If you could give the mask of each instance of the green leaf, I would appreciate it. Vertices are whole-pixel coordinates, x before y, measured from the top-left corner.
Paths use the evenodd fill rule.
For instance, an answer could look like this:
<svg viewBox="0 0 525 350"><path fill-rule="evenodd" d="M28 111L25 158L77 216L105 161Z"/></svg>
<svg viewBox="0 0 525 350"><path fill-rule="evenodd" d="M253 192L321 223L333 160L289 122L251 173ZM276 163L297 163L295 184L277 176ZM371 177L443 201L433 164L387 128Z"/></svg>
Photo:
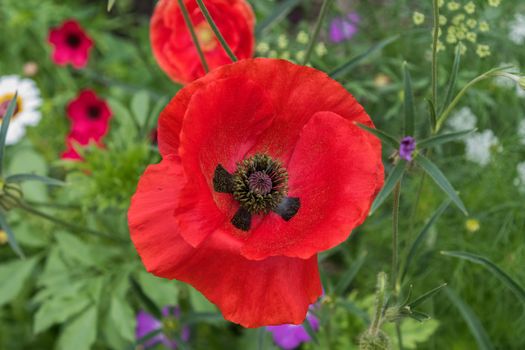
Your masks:
<svg viewBox="0 0 525 350"><path fill-rule="evenodd" d="M31 148L25 148L21 149L16 149L16 153L12 154L9 165L6 169L8 174L34 174L44 176L48 173L48 168L46 160L41 155ZM22 190L24 194L24 199L29 200L43 202L48 201L48 188L44 183L32 181L21 183Z"/></svg>
<svg viewBox="0 0 525 350"><path fill-rule="evenodd" d="M9 103L8 108L4 116L0 116L2 117L2 121L0 129L0 176L3 171L3 165L7 134L10 122L15 110L17 104L18 92L15 92L15 94Z"/></svg>
<svg viewBox="0 0 525 350"><path fill-rule="evenodd" d="M525 289L499 267L487 258L477 255L472 254L467 252L455 251L442 251L441 254L467 260L474 263L481 265L491 272L491 273L501 281L510 289L511 289L521 302L525 304Z"/></svg>
<svg viewBox="0 0 525 350"><path fill-rule="evenodd" d="M419 149L427 148L458 140L470 134L477 129L470 129L472 130L467 130L456 132L448 133L432 136L426 139L419 141L417 145Z"/></svg>
<svg viewBox="0 0 525 350"><path fill-rule="evenodd" d="M31 275L35 267L38 260L35 256L28 259L3 262L0 266L0 281L4 281L0 285L0 306L1 306L11 301L18 296L24 285Z"/></svg>
<svg viewBox="0 0 525 350"><path fill-rule="evenodd" d="M375 199L371 207L370 214L368 215L372 215L382 204L393 190L398 181L400 181L405 171L407 164L404 160L400 160L391 172L386 180L384 185L382 189Z"/></svg>
<svg viewBox="0 0 525 350"><path fill-rule="evenodd" d="M367 312L361 308L351 301L347 300L341 300L343 301L338 301L338 305L340 305L346 309L348 311L354 315L357 316L362 319L365 324L368 325L371 323L370 318Z"/></svg>
<svg viewBox="0 0 525 350"><path fill-rule="evenodd" d="M467 210L453 187L445 176L437 166L427 158L421 154L419 154L416 159L416 163L433 179L436 183L450 198L462 212L466 215L468 215Z"/></svg>
<svg viewBox="0 0 525 350"><path fill-rule="evenodd" d="M224 322L224 318L221 313L213 312L190 312L182 318L182 322L189 325L193 324L204 323L219 323Z"/></svg>
<svg viewBox="0 0 525 350"><path fill-rule="evenodd" d="M431 99L426 99L428 105L430 118L431 128L432 132L433 131L436 129L437 119L437 112L436 112L434 104Z"/></svg>
<svg viewBox="0 0 525 350"><path fill-rule="evenodd" d="M60 350L69 350L73 349L78 350L90 350L96 339L97 327L97 313L95 305L92 305L83 312L77 316L70 322L65 325L58 340L57 349Z"/></svg>
<svg viewBox="0 0 525 350"><path fill-rule="evenodd" d="M134 278L130 276L129 278L132 291L133 291L146 311L152 315L159 320L163 318L162 313L160 309L144 292L138 282Z"/></svg>
<svg viewBox="0 0 525 350"><path fill-rule="evenodd" d="M405 117L404 122L404 136L415 136L415 113L414 98L414 94L412 86L412 81L406 60L403 64L404 82L404 113Z"/></svg>
<svg viewBox="0 0 525 350"><path fill-rule="evenodd" d="M363 265L366 259L367 253L366 251L362 251L359 255L356 260L352 265L340 278L335 288L335 293L341 296L351 283Z"/></svg>
<svg viewBox="0 0 525 350"><path fill-rule="evenodd" d="M422 345L426 342L429 341L439 326L439 322L433 319L429 319L422 314L417 314L419 319L415 320L411 319L405 319L401 324L401 328L403 349L426 349L432 347ZM401 349L398 344L398 340L396 336L395 323L388 323L383 326L385 331L389 335L392 342L391 347L393 349Z"/></svg>
<svg viewBox="0 0 525 350"><path fill-rule="evenodd" d="M37 181L52 186L62 186L66 185L66 183L60 180L55 179L44 176L33 174L17 174L9 176L4 180L9 183L14 182L21 183L19 182L32 181Z"/></svg>
<svg viewBox="0 0 525 350"><path fill-rule="evenodd" d="M272 13L266 18L257 25L255 31L257 39L258 37L259 39L264 32L272 27L277 24L288 15L293 8L301 2L301 0L286 0L277 6L276 6Z"/></svg>
<svg viewBox="0 0 525 350"><path fill-rule="evenodd" d="M0 213L0 226L2 230L6 233L8 238L8 242L12 250L21 258L25 258L25 256L22 250L17 241L13 231L11 229L7 222L7 221L4 215Z"/></svg>
<svg viewBox="0 0 525 350"><path fill-rule="evenodd" d="M94 256L97 254L92 250L88 244L74 235L64 232L56 232L55 236L58 246L62 253L64 257L67 257L79 263L86 266L92 266L96 265L97 261Z"/></svg>
<svg viewBox="0 0 525 350"><path fill-rule="evenodd" d="M152 339L158 335L162 333L162 329L158 329L156 330L151 332L147 334L139 339L128 348L130 350L135 350L143 348L142 345Z"/></svg>
<svg viewBox="0 0 525 350"><path fill-rule="evenodd" d="M455 56L453 65L450 77L447 86L446 95L441 111L448 107L454 95L454 90L460 65L461 59L461 54L460 45L457 45L455 51Z"/></svg>
<svg viewBox="0 0 525 350"><path fill-rule="evenodd" d="M450 300L458 310L466 322L478 345L479 349L484 350L490 350L494 349L492 344L481 323L470 307L450 288L446 288L445 291L447 295Z"/></svg>
<svg viewBox="0 0 525 350"><path fill-rule="evenodd" d="M448 284L445 283L429 291L417 298L413 301L407 304L407 305L410 309L414 309L425 301L433 296L437 293Z"/></svg>
<svg viewBox="0 0 525 350"><path fill-rule="evenodd" d="M375 128L371 128L363 124L357 123L356 125L361 128L371 133L385 143L389 144L391 146L395 149L399 149L400 145L398 141L394 137L390 135L385 132Z"/></svg>
<svg viewBox="0 0 525 350"><path fill-rule="evenodd" d="M140 91L134 95L131 102L131 110L133 113L137 122L141 128L144 128L145 123L148 118L150 107L150 97L147 91Z"/></svg>
<svg viewBox="0 0 525 350"><path fill-rule="evenodd" d="M122 338L131 342L135 340L135 332L136 320L134 312L130 305L123 299L119 297L114 295L111 299L110 306L110 318L114 323L116 327L115 328Z"/></svg>
<svg viewBox="0 0 525 350"><path fill-rule="evenodd" d="M92 303L88 296L76 294L69 298L52 298L44 302L39 308L34 317L34 321L33 330L35 334L39 333L46 330L55 324L60 324L65 322L65 321L78 314Z"/></svg>
<svg viewBox="0 0 525 350"><path fill-rule="evenodd" d="M419 247L426 237L431 228L448 207L451 201L447 199L434 213L425 225L416 238L411 246L406 259L400 281L402 282L404 279L412 261L416 254Z"/></svg>
<svg viewBox="0 0 525 350"><path fill-rule="evenodd" d="M313 329L312 326L309 321L308 317L307 317L302 324L304 329L307 333L314 343L319 344L316 333Z"/></svg>
<svg viewBox="0 0 525 350"><path fill-rule="evenodd" d="M329 76L335 79L339 78L343 76L359 65L361 62L372 54L382 49L386 46L399 39L400 35L395 35L393 36L381 41L367 50L363 53L351 59L328 74Z"/></svg>
<svg viewBox="0 0 525 350"><path fill-rule="evenodd" d="M111 10L113 7L116 1L117 0L108 0L107 9L108 12L111 11Z"/></svg>

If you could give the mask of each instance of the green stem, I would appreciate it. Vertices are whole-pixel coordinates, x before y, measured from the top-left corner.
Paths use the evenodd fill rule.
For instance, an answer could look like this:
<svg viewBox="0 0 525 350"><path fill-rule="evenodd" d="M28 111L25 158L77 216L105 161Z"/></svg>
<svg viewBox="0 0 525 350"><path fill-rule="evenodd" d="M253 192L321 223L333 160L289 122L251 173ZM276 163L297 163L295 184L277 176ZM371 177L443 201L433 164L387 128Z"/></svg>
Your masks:
<svg viewBox="0 0 525 350"><path fill-rule="evenodd" d="M400 350L404 350L403 341L402 335L401 328L400 320L399 320L397 321L396 322L396 332L398 343L398 345Z"/></svg>
<svg viewBox="0 0 525 350"><path fill-rule="evenodd" d="M437 78L438 74L437 73L438 69L437 52L439 29L439 11L438 0L433 0L433 34L432 57L432 101L434 104L434 106L438 106L437 95L437 87L438 83Z"/></svg>
<svg viewBox="0 0 525 350"><path fill-rule="evenodd" d="M384 310L386 295L386 290L387 278L386 273L380 272L377 277L376 305L375 315L372 323L370 327L370 331L372 335L377 335L382 322L383 310Z"/></svg>
<svg viewBox="0 0 525 350"><path fill-rule="evenodd" d="M317 42L322 24L327 13L328 8L332 1L333 0L324 0L320 11L314 31L313 35L310 41L303 61L303 65L305 65L309 62L314 46Z"/></svg>
<svg viewBox="0 0 525 350"><path fill-rule="evenodd" d="M23 210L31 214L42 218L52 222L70 229L77 232L84 232L93 235L116 241L128 242L120 238L115 237L107 233L100 232L87 228L76 225L62 220L52 216L39 210L33 208L24 203L20 203L18 207Z"/></svg>
<svg viewBox="0 0 525 350"><path fill-rule="evenodd" d="M398 287L397 278L399 263L399 245L398 234L399 212L400 193L401 185L401 181L398 181L395 187L393 196L394 200L392 218L392 227L393 231L392 240L392 285L393 295L397 297Z"/></svg>
<svg viewBox="0 0 525 350"><path fill-rule="evenodd" d="M226 52L227 54L233 62L239 61L225 40L214 21L205 5L202 0L196 0L198 5L200 9L207 21L210 26L214 32L221 45ZM181 1L183 0L178 0Z"/></svg>
<svg viewBox="0 0 525 350"><path fill-rule="evenodd" d="M203 52L199 42L192 23L186 6L183 0L178 0L179 6L182 12L184 20L188 29L190 32L192 39L193 42L198 52L198 53L200 60L205 72L208 73L209 71L209 67L207 63Z"/></svg>

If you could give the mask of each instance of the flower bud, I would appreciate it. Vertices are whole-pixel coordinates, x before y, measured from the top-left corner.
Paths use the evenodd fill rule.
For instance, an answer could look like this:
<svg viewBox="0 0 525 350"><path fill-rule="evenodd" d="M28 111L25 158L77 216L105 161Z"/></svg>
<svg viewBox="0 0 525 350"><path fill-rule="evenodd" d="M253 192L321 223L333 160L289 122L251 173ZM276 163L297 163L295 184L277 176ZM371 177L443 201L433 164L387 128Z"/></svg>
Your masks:
<svg viewBox="0 0 525 350"><path fill-rule="evenodd" d="M386 350L391 349L390 341L387 335L383 332L379 330L375 334L369 331L367 331L360 336L359 347L360 350Z"/></svg>
<svg viewBox="0 0 525 350"><path fill-rule="evenodd" d="M22 191L19 185L15 183L5 183L1 182L0 185L1 186L0 193L0 207L6 211L8 211L18 205L23 197Z"/></svg>

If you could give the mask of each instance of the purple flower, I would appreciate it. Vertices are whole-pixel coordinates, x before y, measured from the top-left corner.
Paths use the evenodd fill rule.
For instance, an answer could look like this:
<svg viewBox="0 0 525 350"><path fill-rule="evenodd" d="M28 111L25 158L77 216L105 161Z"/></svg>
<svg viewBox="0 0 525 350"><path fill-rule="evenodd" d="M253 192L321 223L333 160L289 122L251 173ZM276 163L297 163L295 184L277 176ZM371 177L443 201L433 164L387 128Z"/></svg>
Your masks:
<svg viewBox="0 0 525 350"><path fill-rule="evenodd" d="M413 153L416 148L416 141L413 137L409 136L405 136L401 141L399 152L400 157L405 160L410 162L411 160L412 162L412 157Z"/></svg>
<svg viewBox="0 0 525 350"><path fill-rule="evenodd" d="M157 330L162 330L162 332L148 340L143 344L145 348L150 348L162 342L168 349L176 349L177 345L175 341L166 336L164 332L170 332L175 331L179 332L180 339L186 342L189 340L190 334L190 330L188 326L184 326L180 329L179 317L180 319L180 309L172 306L167 306L162 309L163 321L157 319L148 313L141 311L137 314L136 338L140 339Z"/></svg>
<svg viewBox="0 0 525 350"><path fill-rule="evenodd" d="M332 20L330 26L330 31L329 36L331 41L335 43L339 43L346 40L350 40L358 31L358 25L360 21L360 16L356 12L352 12L343 17L337 17Z"/></svg>
<svg viewBox="0 0 525 350"><path fill-rule="evenodd" d="M310 337L306 331L303 325L294 325L286 324L284 325L274 326L270 326L266 327L268 331L272 333L273 339L276 345L285 350L291 350L296 348L302 343L311 341ZM307 315L307 319L311 326L314 331L317 331L319 328L319 321L314 315L309 312Z"/></svg>

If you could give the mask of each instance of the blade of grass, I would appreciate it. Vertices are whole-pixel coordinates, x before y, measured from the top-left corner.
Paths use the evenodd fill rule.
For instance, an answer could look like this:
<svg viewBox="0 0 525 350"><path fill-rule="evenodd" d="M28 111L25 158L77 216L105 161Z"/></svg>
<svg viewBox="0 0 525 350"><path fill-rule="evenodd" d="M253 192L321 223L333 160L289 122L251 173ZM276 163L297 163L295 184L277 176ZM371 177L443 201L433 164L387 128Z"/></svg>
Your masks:
<svg viewBox="0 0 525 350"><path fill-rule="evenodd" d="M271 27L275 25L286 16L288 15L293 8L301 2L301 0L287 0L276 6L272 13L259 24L256 27L255 34L258 39L265 31L270 29Z"/></svg>
<svg viewBox="0 0 525 350"><path fill-rule="evenodd" d="M511 290L525 306L525 289L506 273L494 263L488 259L482 256L472 254L467 252L457 251L442 251L441 254L448 256L454 257L469 261L483 266L502 282Z"/></svg>
<svg viewBox="0 0 525 350"><path fill-rule="evenodd" d="M403 64L404 82L404 112L405 116L404 123L404 136L414 136L415 132L415 113L414 98L414 94L412 86L412 81L410 73L406 60Z"/></svg>
<svg viewBox="0 0 525 350"><path fill-rule="evenodd" d="M415 308L437 293L443 288L448 285L446 284L448 283L443 283L443 284L429 291L417 298L413 301L407 304L407 305L410 309L414 309Z"/></svg>
<svg viewBox="0 0 525 350"><path fill-rule="evenodd" d="M183 0L178 0L179 6L182 12L185 23L187 27L190 32L193 42L198 52L199 58L203 67L205 72L209 72L209 67L199 42L192 23L186 6Z"/></svg>
<svg viewBox="0 0 525 350"><path fill-rule="evenodd" d="M16 182L16 183L28 181L37 181L52 186L62 186L66 185L66 183L62 181L44 176L42 176L34 174L16 174L14 175L9 176L4 180L8 183L11 183Z"/></svg>
<svg viewBox="0 0 525 350"><path fill-rule="evenodd" d="M239 61L225 40L209 12L202 0L196 0L198 5L200 9L207 21L210 26L214 32L221 45L227 54L233 62ZM178 0L181 1L183 0Z"/></svg>
<svg viewBox="0 0 525 350"><path fill-rule="evenodd" d="M472 129L470 130L466 130L462 131L443 134L432 136L428 138L418 142L418 147L421 149L425 148L434 147L438 145L458 140L477 130L476 129Z"/></svg>
<svg viewBox="0 0 525 350"><path fill-rule="evenodd" d="M394 148L395 149L399 149L400 145L398 141L391 135L390 135L385 132L375 128L371 128L363 124L357 123L356 125L361 128L371 133L377 137L384 142L388 144Z"/></svg>
<svg viewBox="0 0 525 350"><path fill-rule="evenodd" d="M157 306L144 292L142 288L133 276L129 276L130 285L132 290L135 294L144 308L146 310L157 319L160 320L163 318L162 311Z"/></svg>
<svg viewBox="0 0 525 350"><path fill-rule="evenodd" d="M431 131L432 133L436 132L437 118L437 113L435 109L435 107L433 103L430 99L426 99L428 105L429 111L430 121L431 127Z"/></svg>
<svg viewBox="0 0 525 350"><path fill-rule="evenodd" d="M342 295L344 292L352 282L355 277L363 265L366 259L367 253L366 251L362 251L357 258L350 268L346 271L340 279L335 288L335 293L338 295Z"/></svg>
<svg viewBox="0 0 525 350"><path fill-rule="evenodd" d="M386 180L383 188L377 196L372 205L369 215L372 215L382 204L393 190L398 181L401 179L405 171L407 164L404 160L400 160L391 172Z"/></svg>
<svg viewBox="0 0 525 350"><path fill-rule="evenodd" d="M460 45L457 45L455 51L455 56L450 77L447 85L446 96L441 109L440 108L440 112L444 110L448 106L452 100L456 82L461 60Z"/></svg>
<svg viewBox="0 0 525 350"><path fill-rule="evenodd" d="M438 106L437 87L438 89L438 57L437 59L439 36L439 11L438 0L433 0L433 31L432 54L432 65L431 63L432 71L432 78L431 82L432 88L432 101L434 106Z"/></svg>
<svg viewBox="0 0 525 350"><path fill-rule="evenodd" d="M437 166L427 158L421 154L419 154L416 159L416 163L422 168L449 197L464 214L468 216L468 212L455 190L445 176Z"/></svg>
<svg viewBox="0 0 525 350"><path fill-rule="evenodd" d="M8 108L4 116L0 116L2 117L0 130L0 175L2 174L3 168L3 164L7 134L10 122L15 110L17 104L18 92L15 92L15 94L9 103Z"/></svg>
<svg viewBox="0 0 525 350"><path fill-rule="evenodd" d="M332 0L324 0L319 14L313 34L312 38L311 38L308 46L306 52L304 59L302 63L305 65L309 62L314 46L317 42L322 24L325 18L328 11L329 6L332 2Z"/></svg>
<svg viewBox="0 0 525 350"><path fill-rule="evenodd" d="M448 297L452 303L458 310L467 324L468 327L475 339L478 345L479 349L484 350L493 350L494 348L486 332L481 323L470 307L450 288L446 288L445 291Z"/></svg>
<svg viewBox="0 0 525 350"><path fill-rule="evenodd" d="M7 222L6 217L2 214L0 214L0 226L2 230L6 232L8 238L8 242L12 249L20 258L24 259L25 257L24 253L20 247L17 242L14 234Z"/></svg>

